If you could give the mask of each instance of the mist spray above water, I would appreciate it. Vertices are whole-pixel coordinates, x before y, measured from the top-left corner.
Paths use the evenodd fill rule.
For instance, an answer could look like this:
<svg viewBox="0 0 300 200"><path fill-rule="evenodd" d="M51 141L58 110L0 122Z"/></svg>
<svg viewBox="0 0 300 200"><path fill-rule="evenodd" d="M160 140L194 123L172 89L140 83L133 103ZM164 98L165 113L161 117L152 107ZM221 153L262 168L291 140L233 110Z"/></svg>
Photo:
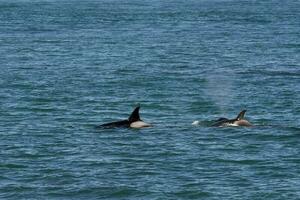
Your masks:
<svg viewBox="0 0 300 200"><path fill-rule="evenodd" d="M210 73L206 75L207 84L206 85L206 89L204 90L206 94L215 105L219 108L220 112L225 113L227 112L229 107L231 107L234 97L234 78L232 74L222 73L224 74L218 73Z"/></svg>

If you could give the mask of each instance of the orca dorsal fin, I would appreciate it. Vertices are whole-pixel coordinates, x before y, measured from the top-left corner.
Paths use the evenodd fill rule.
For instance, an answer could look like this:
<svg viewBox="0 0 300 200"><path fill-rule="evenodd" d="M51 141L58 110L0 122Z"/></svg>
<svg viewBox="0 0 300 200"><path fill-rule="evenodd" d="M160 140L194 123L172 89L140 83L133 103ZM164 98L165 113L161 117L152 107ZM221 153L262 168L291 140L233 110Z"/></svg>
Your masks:
<svg viewBox="0 0 300 200"><path fill-rule="evenodd" d="M137 106L131 114L129 118L128 117L129 122L133 122L140 121L139 111L140 107L141 106Z"/></svg>
<svg viewBox="0 0 300 200"><path fill-rule="evenodd" d="M246 110L244 110L240 112L236 118L236 120L242 120L244 117Z"/></svg>

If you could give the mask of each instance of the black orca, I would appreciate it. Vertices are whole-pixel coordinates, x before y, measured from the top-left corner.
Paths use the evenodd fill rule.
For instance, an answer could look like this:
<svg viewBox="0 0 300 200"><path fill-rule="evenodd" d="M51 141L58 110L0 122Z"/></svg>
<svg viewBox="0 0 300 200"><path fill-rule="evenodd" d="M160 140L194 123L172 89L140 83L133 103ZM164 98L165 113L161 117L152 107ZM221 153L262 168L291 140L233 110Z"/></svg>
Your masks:
<svg viewBox="0 0 300 200"><path fill-rule="evenodd" d="M232 119L222 118L218 118L220 119L216 120L212 126L224 127L225 126L252 126L252 124L246 120L245 121L244 117L246 110L244 110L240 112L236 118Z"/></svg>
<svg viewBox="0 0 300 200"><path fill-rule="evenodd" d="M139 128L150 127L151 125L142 121L140 118L139 112L140 106L137 106L131 114L128 119L114 122L102 124L103 125L96 126L99 128L113 128L117 127L130 128Z"/></svg>

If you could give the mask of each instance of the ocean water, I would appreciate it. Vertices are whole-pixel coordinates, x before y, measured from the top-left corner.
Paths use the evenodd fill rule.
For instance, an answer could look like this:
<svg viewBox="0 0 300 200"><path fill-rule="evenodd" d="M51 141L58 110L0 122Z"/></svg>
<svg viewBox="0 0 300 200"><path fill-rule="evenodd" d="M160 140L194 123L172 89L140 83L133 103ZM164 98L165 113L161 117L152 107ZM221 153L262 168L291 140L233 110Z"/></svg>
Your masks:
<svg viewBox="0 0 300 200"><path fill-rule="evenodd" d="M0 199L230 199L300 199L300 2L296 0L207 0L167 1L151 0L147 1L129 0L8 0L0 0ZM154 124L152 128L136 130L130 129L95 129L96 125L120 119L126 119L137 104L142 106L140 112L142 120ZM247 109L246 118L256 126L249 128L226 128L210 127L209 123L220 117L234 118L242 109ZM191 125L194 120L201 122L196 126Z"/></svg>

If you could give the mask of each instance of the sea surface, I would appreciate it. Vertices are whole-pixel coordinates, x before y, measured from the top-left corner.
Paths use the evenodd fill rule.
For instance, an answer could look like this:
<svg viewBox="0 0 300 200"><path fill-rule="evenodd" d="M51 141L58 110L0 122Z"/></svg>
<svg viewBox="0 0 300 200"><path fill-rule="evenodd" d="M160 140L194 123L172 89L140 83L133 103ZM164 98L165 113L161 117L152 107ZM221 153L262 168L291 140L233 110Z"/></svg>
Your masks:
<svg viewBox="0 0 300 200"><path fill-rule="evenodd" d="M260 199L265 200L300 199L300 0L152 0L0 0L0 199L128 199L132 200L205 199ZM154 126L146 129L96 129L96 125L127 118L137 105L141 105L140 116L146 122ZM255 125L251 128L235 127L228 128L210 127L211 122L221 117L235 118L242 109L247 110L245 118ZM198 125L191 125L195 121L199 121Z"/></svg>

